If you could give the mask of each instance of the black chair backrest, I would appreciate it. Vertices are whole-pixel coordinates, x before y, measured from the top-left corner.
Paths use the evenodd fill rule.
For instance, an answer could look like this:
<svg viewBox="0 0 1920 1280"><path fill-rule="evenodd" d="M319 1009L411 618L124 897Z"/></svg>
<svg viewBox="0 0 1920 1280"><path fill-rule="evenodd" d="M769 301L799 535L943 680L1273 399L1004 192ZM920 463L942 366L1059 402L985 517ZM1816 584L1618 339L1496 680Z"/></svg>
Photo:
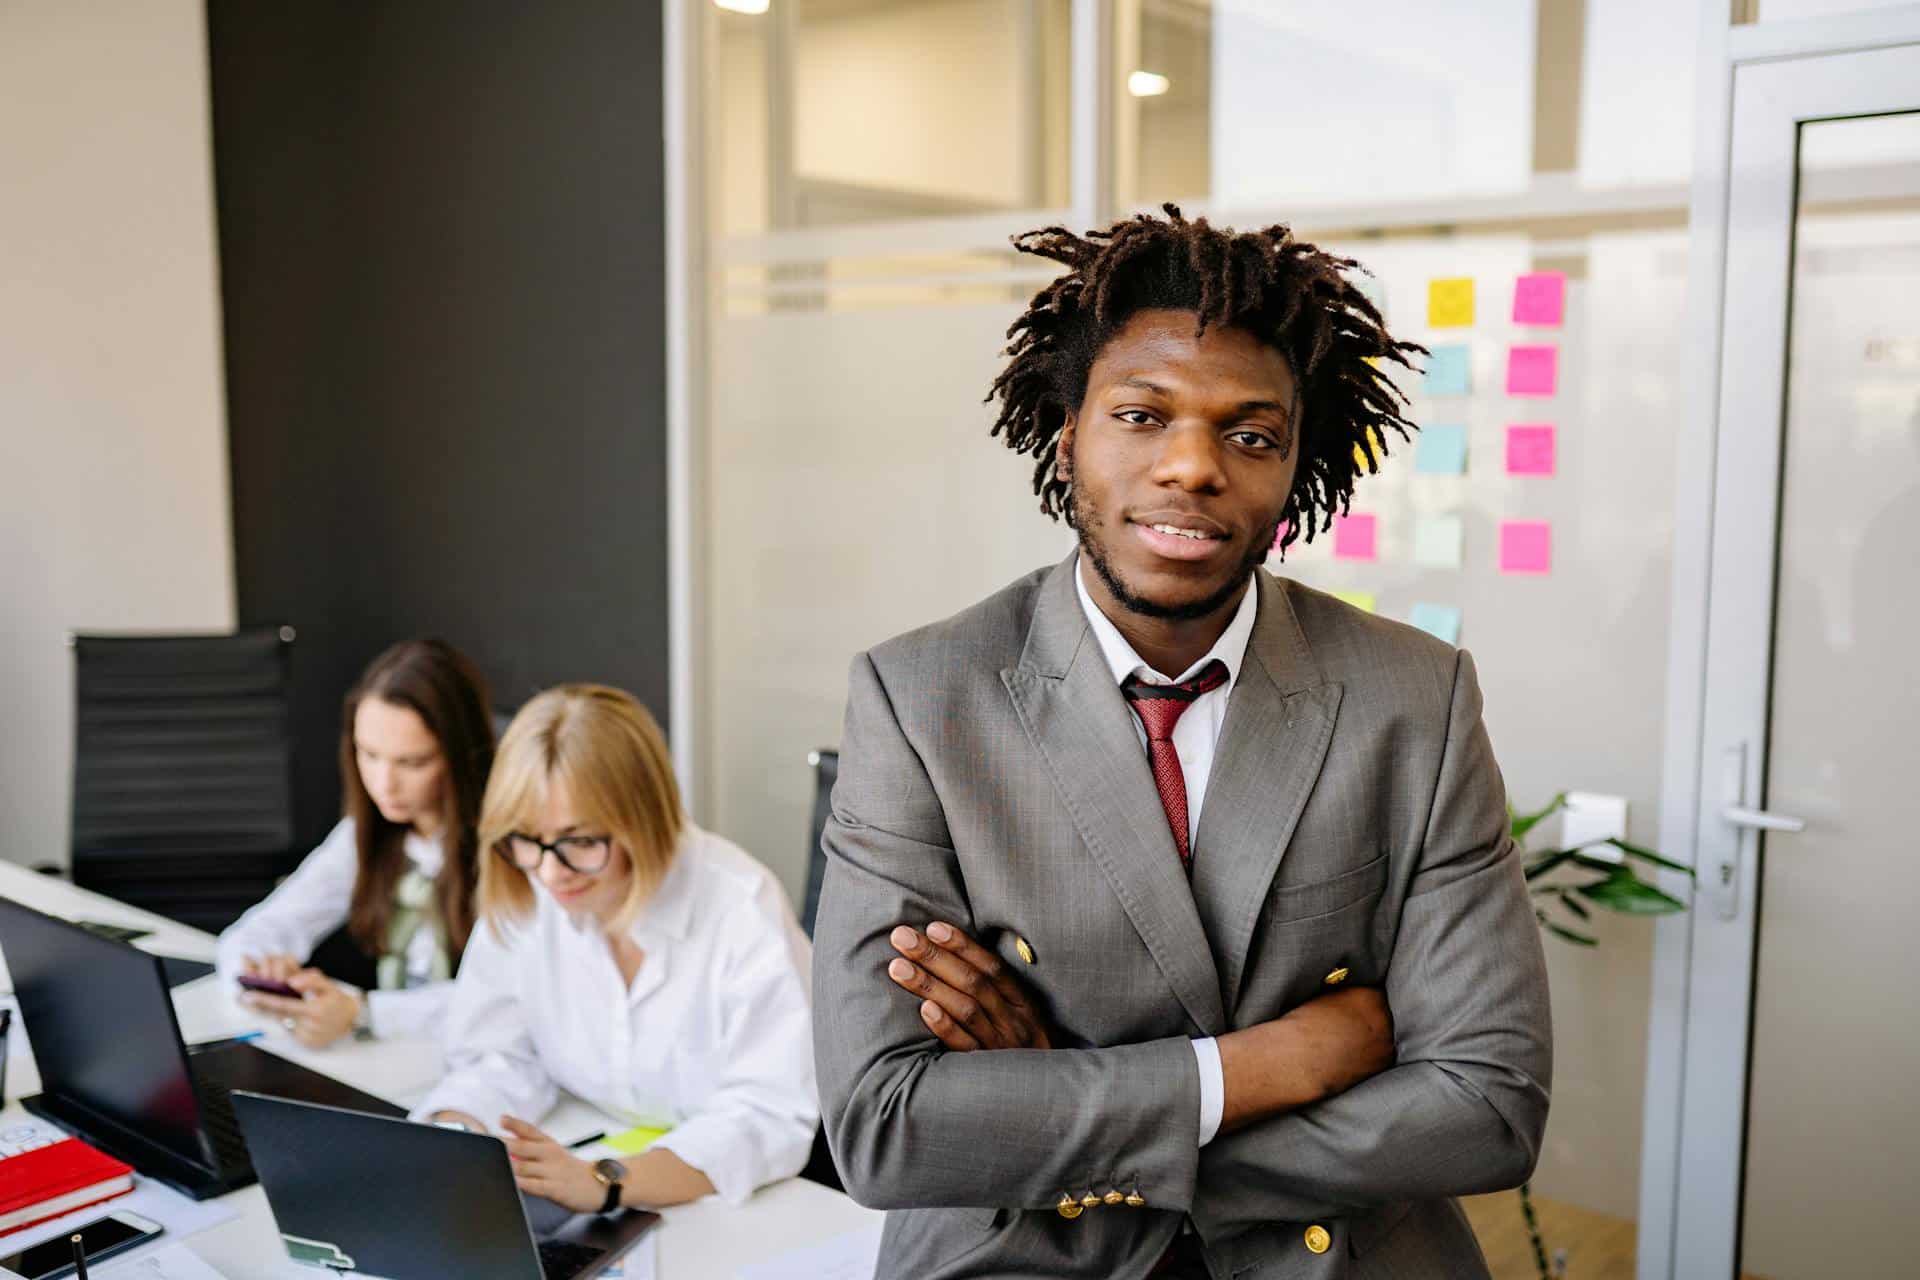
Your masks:
<svg viewBox="0 0 1920 1280"><path fill-rule="evenodd" d="M808 938L813 936L826 863L822 842L823 831L831 811L831 794L837 778L838 750L823 748L810 753L809 760L813 767L815 785L811 821L807 883L801 923Z"/></svg>
<svg viewBox="0 0 1920 1280"><path fill-rule="evenodd" d="M199 927L217 931L262 896L292 864L293 826L289 697L291 629L252 629L231 635L74 636L76 715L71 853L74 883Z"/></svg>

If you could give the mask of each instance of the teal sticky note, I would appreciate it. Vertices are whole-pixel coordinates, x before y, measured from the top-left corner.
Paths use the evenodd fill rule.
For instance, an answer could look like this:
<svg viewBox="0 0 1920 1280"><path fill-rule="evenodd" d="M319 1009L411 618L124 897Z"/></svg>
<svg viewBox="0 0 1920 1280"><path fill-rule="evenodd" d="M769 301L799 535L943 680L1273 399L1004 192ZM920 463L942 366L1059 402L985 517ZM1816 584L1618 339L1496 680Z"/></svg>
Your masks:
<svg viewBox="0 0 1920 1280"><path fill-rule="evenodd" d="M1417 437L1415 468L1416 474L1437 475L1460 475L1466 470L1467 430L1464 425L1439 424L1421 427Z"/></svg>
<svg viewBox="0 0 1920 1280"><path fill-rule="evenodd" d="M1450 644L1458 646L1461 622L1461 611L1455 607L1426 603L1416 603L1413 607L1410 619L1412 625Z"/></svg>
<svg viewBox="0 0 1920 1280"><path fill-rule="evenodd" d="M1427 364L1421 393L1429 397L1452 397L1469 395L1471 390L1471 372L1470 347L1463 344L1434 346Z"/></svg>

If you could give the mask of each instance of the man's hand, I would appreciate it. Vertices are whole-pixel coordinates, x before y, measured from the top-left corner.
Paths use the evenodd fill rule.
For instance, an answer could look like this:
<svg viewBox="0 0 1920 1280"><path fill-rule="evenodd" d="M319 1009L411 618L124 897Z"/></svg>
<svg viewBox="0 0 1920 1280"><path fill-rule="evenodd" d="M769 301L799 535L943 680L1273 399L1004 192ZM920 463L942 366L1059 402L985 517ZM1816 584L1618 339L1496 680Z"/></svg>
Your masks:
<svg viewBox="0 0 1920 1280"><path fill-rule="evenodd" d="M282 979L302 994L296 998L247 991L239 1000L244 1006L275 1018L300 1043L310 1048L321 1048L350 1033L359 1012L361 998L315 969L302 969Z"/></svg>
<svg viewBox="0 0 1920 1280"><path fill-rule="evenodd" d="M1342 1092L1394 1065L1396 1051L1391 1014L1382 991L1356 986L1318 997L1278 1018L1218 1038L1224 1086L1222 1133L1315 1103Z"/></svg>
<svg viewBox="0 0 1920 1280"><path fill-rule="evenodd" d="M921 998L921 1019L936 1038L951 1051L964 1052L983 1049L1052 1048L1049 1030L1034 1003L1000 958L949 924L935 921L923 933L905 925L895 927L889 939L901 956L889 962L888 975L898 985Z"/></svg>

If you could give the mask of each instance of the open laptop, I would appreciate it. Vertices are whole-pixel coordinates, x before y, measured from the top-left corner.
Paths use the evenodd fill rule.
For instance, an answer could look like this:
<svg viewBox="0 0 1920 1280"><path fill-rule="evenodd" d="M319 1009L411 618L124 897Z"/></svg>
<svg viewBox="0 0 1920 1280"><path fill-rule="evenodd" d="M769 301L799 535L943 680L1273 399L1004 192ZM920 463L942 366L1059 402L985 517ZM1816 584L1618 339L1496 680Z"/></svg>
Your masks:
<svg viewBox="0 0 1920 1280"><path fill-rule="evenodd" d="M495 1137L242 1092L232 1098L242 1126L255 1154L259 1177L289 1255L299 1262L403 1280L585 1280L604 1271L660 1220L653 1212L623 1210L610 1215L574 1214L559 1205L518 1192L505 1144Z"/></svg>
<svg viewBox="0 0 1920 1280"><path fill-rule="evenodd" d="M183 1044L161 958L0 897L0 942L42 1081L43 1093L23 1100L24 1107L199 1200L249 1184L255 1175L227 1096L237 1088L307 1099L384 1115L402 1115L400 1108L249 1044L223 1041L194 1052Z"/></svg>

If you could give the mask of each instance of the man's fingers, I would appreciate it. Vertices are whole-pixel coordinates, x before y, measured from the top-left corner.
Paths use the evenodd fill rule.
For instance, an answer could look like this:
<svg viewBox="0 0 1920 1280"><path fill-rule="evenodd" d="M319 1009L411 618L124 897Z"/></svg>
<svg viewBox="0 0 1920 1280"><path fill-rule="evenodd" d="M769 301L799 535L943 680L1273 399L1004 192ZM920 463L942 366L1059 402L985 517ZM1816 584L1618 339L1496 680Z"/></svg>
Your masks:
<svg viewBox="0 0 1920 1280"><path fill-rule="evenodd" d="M988 973L958 954L943 947L923 943L917 963L936 979L984 1010L985 1016L1011 1040L1014 1020L1006 1015L1006 1003L999 988L992 982ZM972 1020L964 1009L957 1009L943 1001L944 1005L962 1021L971 1024Z"/></svg>
<svg viewBox="0 0 1920 1280"><path fill-rule="evenodd" d="M980 1041L954 1020L933 1000L922 1001L920 1008L922 1019L929 1029L948 1049L958 1052L969 1052L982 1048Z"/></svg>
<svg viewBox="0 0 1920 1280"><path fill-rule="evenodd" d="M959 929L944 922L934 922L927 927L926 936L937 947L955 956L983 975L1005 1002L1023 1009L1031 1008L1024 988L1008 969L1003 960Z"/></svg>
<svg viewBox="0 0 1920 1280"><path fill-rule="evenodd" d="M954 1021L969 1029L978 1041L997 1041L999 1033L979 1002L937 978L918 966L902 959L894 959L887 968L890 978L907 990L937 1005Z"/></svg>

